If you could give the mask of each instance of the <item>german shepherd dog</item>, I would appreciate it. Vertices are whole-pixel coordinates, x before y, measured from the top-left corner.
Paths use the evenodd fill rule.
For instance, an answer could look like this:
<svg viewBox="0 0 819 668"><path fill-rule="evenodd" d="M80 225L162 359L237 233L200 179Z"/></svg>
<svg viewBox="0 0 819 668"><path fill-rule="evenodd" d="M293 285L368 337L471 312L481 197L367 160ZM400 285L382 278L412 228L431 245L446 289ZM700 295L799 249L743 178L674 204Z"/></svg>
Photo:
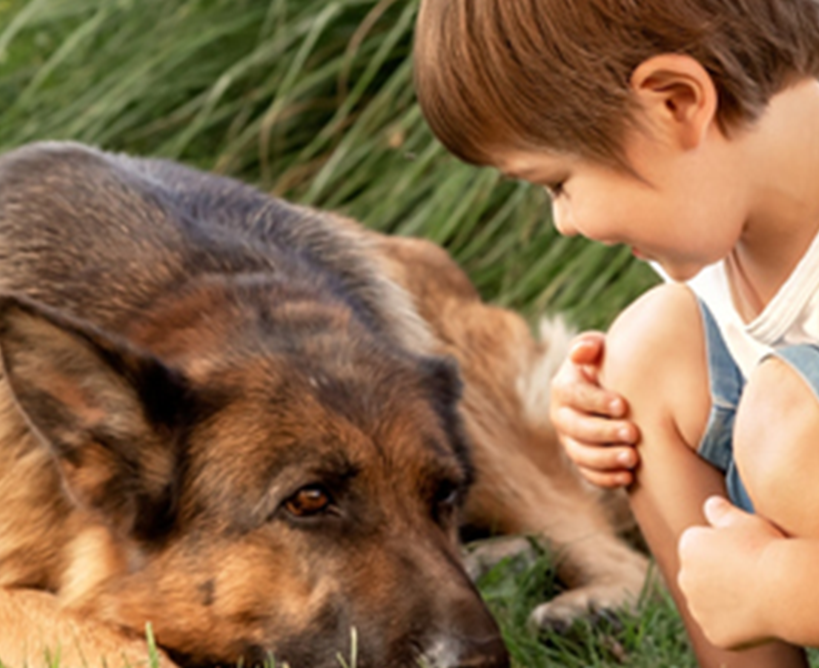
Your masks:
<svg viewBox="0 0 819 668"><path fill-rule="evenodd" d="M591 608L623 605L640 591L647 560L616 536L611 507L582 483L561 455L546 417L549 374L565 350L547 336L538 341L518 315L482 303L472 285L442 249L424 241L382 236L340 217L288 204L234 181L167 162L113 155L70 142L26 146L0 158L0 652L5 666L40 665L46 652L64 668L144 664L146 623L151 624L163 665L257 665L272 657L295 668L327 668L356 651L358 668L507 666L509 660L499 630L466 574L457 538L463 523L500 533L541 535L556 550L567 591L535 611L539 620L566 619Z"/></svg>

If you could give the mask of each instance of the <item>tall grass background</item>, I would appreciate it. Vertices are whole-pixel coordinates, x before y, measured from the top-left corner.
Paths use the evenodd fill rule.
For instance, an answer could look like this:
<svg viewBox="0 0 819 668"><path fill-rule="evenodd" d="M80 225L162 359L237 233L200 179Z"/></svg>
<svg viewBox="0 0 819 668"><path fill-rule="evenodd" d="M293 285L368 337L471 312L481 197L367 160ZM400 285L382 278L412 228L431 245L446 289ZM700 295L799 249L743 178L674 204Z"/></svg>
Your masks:
<svg viewBox="0 0 819 668"><path fill-rule="evenodd" d="M428 237L446 246L465 267L485 297L533 316L558 310L579 326L603 327L625 304L654 280L650 271L633 260L626 248L607 248L557 236L550 224L546 194L522 183L505 181L496 170L480 170L458 163L431 137L414 99L410 52L417 1L397 0L0 0L0 150L41 138L70 138L117 150L169 157L256 183L265 190L307 204L340 210L381 231Z"/></svg>
<svg viewBox="0 0 819 668"><path fill-rule="evenodd" d="M427 237L445 246L469 274L486 300L519 310L532 321L547 313L561 313L576 328L605 328L623 307L657 280L627 249L559 237L550 224L548 200L541 189L504 179L497 171L466 166L449 156L429 132L415 102L412 81L411 46L416 0L0 0L0 151L39 139L74 139L117 151L165 157L249 181L267 192L310 205L341 211L382 232ZM500 565L481 580L482 592L500 619L517 666L606 666L685 667L694 665L679 620L665 595L647 595L637 611L582 622L560 632L535 633L525 626L530 608L559 590L550 558L544 553L534 564L511 561Z"/></svg>

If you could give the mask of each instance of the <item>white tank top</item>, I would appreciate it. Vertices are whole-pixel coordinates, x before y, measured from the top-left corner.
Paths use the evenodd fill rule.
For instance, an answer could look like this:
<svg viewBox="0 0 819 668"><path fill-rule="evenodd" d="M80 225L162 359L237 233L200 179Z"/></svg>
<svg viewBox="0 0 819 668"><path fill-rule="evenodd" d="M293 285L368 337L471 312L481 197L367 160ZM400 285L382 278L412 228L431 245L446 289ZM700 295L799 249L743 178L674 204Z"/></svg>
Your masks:
<svg viewBox="0 0 819 668"><path fill-rule="evenodd" d="M764 355L781 346L802 343L814 343L819 345L819 236L817 236L787 280L758 317L748 323L744 322L734 306L724 261L707 267L687 283L697 295L703 300L712 312L732 354L746 378ZM656 266L661 276L666 275Z"/></svg>

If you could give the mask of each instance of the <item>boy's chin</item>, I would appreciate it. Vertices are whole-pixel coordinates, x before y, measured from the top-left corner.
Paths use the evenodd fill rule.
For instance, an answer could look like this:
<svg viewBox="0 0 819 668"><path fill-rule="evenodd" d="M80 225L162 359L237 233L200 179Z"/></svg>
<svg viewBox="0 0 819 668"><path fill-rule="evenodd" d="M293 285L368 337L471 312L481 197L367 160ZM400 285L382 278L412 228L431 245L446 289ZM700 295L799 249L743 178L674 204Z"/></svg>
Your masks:
<svg viewBox="0 0 819 668"><path fill-rule="evenodd" d="M686 282L694 278L703 269L705 265L697 263L683 263L685 264L658 262L664 272L672 281L679 282Z"/></svg>

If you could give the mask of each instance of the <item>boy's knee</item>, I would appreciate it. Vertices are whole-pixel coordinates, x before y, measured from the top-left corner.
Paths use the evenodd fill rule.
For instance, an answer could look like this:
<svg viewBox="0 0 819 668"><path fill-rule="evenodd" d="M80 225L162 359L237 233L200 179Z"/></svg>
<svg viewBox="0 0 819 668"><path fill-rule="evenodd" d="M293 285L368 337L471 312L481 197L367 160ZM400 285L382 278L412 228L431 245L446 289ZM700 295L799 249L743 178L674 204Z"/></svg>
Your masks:
<svg viewBox="0 0 819 668"><path fill-rule="evenodd" d="M738 408L734 437L734 456L739 473L757 512L773 521L791 535L819 537L819 448L815 447L819 431L819 401L811 388L795 369L779 358L771 357L760 364L750 376Z"/></svg>
<svg viewBox="0 0 819 668"><path fill-rule="evenodd" d="M673 433L675 439L680 438L691 449L697 448L704 432L711 404L708 386L707 356L702 318L696 297L687 287L677 284L666 284L648 292L623 312L610 329L607 338L601 381L604 386L621 394L629 404L632 416L645 437L651 432Z"/></svg>
<svg viewBox="0 0 819 668"><path fill-rule="evenodd" d="M607 335L603 372L605 384L613 389L623 390L637 384L641 386L652 384L689 349L692 355L703 352L703 337L701 319L695 296L687 287L677 284L664 284L650 290L633 303L615 320Z"/></svg>

